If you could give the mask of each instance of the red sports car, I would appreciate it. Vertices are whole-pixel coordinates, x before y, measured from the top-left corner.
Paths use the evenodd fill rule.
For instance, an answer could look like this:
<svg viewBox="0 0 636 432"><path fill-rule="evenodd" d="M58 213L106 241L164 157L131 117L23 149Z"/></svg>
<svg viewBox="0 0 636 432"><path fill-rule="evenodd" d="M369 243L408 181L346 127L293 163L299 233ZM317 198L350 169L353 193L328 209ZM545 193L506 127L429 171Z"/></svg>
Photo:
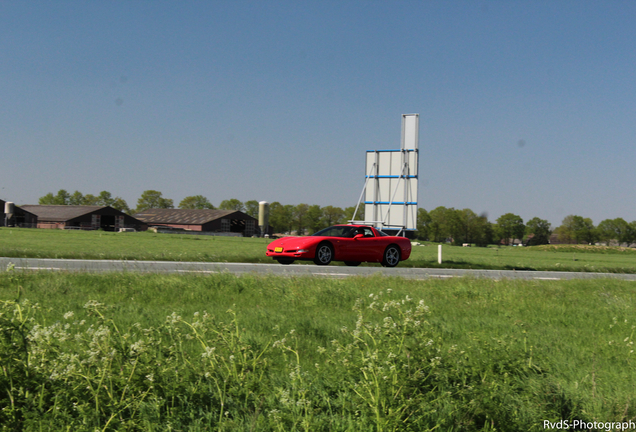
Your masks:
<svg viewBox="0 0 636 432"><path fill-rule="evenodd" d="M335 225L317 232L311 236L301 237L287 237L276 240L268 245L266 255L283 264L290 264L297 260L313 260L316 265L327 265L334 260L341 261L350 266L356 266L363 262L378 262L387 267L395 267L399 262L409 258L411 251L411 244L409 239L402 237L390 236L370 226L362 225Z"/></svg>

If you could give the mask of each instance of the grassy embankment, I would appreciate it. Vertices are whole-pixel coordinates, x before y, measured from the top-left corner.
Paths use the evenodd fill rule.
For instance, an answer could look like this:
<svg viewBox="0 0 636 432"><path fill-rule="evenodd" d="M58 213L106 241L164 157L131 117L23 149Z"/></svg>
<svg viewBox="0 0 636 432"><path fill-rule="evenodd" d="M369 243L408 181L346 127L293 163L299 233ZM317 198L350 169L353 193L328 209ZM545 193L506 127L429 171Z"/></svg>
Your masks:
<svg viewBox="0 0 636 432"><path fill-rule="evenodd" d="M26 273L6 270L0 273L0 363L0 428L6 430L222 430L226 431L457 430L543 431L543 420L623 421L636 419L634 344L636 300L634 283L614 280L556 281L497 281L466 279L417 281L390 278L350 278L343 280L213 275L209 277L121 274Z"/></svg>
<svg viewBox="0 0 636 432"><path fill-rule="evenodd" d="M0 228L0 256L50 258L150 260L270 263L274 262L265 256L266 239L196 236L190 235L143 233L114 233L91 231L87 232L77 231L19 229ZM431 267L454 268L581 271L628 273L636 273L636 250L620 248L562 246L465 248L443 245L443 265L437 265L437 244L426 243L422 246L414 246L411 258L399 265L403 267Z"/></svg>

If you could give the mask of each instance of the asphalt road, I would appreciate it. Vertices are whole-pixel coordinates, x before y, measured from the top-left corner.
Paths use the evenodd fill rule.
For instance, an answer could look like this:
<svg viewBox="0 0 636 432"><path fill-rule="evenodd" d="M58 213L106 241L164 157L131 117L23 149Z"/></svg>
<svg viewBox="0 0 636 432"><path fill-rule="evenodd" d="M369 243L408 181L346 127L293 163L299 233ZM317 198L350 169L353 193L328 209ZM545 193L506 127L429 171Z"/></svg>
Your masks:
<svg viewBox="0 0 636 432"><path fill-rule="evenodd" d="M445 278L468 276L495 279L554 280L577 279L608 278L636 281L636 274L591 273L585 272L561 272L451 269L407 268L384 268L379 266L365 267L298 265L231 263L212 263L190 262L104 260L77 260L22 258L10 258L0 257L0 272L12 264L16 270L44 270L100 272L114 271L119 272L174 273L191 273L206 274L219 273L267 275L299 276L342 277L358 275L368 276L376 274L414 279Z"/></svg>

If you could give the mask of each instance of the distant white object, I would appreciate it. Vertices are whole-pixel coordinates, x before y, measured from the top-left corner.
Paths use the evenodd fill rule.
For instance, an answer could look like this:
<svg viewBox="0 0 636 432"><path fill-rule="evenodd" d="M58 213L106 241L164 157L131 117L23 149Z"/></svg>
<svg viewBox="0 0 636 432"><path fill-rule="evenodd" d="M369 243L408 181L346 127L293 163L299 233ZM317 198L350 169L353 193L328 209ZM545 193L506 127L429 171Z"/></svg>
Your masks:
<svg viewBox="0 0 636 432"><path fill-rule="evenodd" d="M463 243L462 246L465 247L471 247L471 244L467 243Z"/></svg>
<svg viewBox="0 0 636 432"><path fill-rule="evenodd" d="M136 232L136 229L132 228L119 228L119 231L117 232Z"/></svg>
<svg viewBox="0 0 636 432"><path fill-rule="evenodd" d="M269 238L270 237L269 234L265 234L264 236L265 238Z"/></svg>
<svg viewBox="0 0 636 432"><path fill-rule="evenodd" d="M266 233L268 229L269 219L269 203L266 201L260 201L259 204L259 210L258 221L261 232L261 234Z"/></svg>
<svg viewBox="0 0 636 432"><path fill-rule="evenodd" d="M442 244L438 245L438 264L442 264Z"/></svg>
<svg viewBox="0 0 636 432"><path fill-rule="evenodd" d="M15 207L15 206L13 202L5 202L5 205L4 212L6 215L8 219L12 219Z"/></svg>

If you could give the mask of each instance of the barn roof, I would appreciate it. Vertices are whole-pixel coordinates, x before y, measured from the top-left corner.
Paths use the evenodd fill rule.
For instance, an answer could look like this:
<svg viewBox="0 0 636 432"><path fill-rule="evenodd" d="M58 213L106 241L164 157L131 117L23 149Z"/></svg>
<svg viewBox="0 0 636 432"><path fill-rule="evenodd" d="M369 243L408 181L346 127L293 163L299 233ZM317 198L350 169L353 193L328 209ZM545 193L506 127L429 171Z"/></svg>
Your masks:
<svg viewBox="0 0 636 432"><path fill-rule="evenodd" d="M134 217L148 224L156 223L161 224L201 225L227 216L233 214L242 212L231 210L192 209L148 209L144 211L136 214L135 213Z"/></svg>
<svg viewBox="0 0 636 432"><path fill-rule="evenodd" d="M92 206L70 205L22 205L23 209L36 215L40 221L67 221L93 212L107 207L109 206Z"/></svg>

